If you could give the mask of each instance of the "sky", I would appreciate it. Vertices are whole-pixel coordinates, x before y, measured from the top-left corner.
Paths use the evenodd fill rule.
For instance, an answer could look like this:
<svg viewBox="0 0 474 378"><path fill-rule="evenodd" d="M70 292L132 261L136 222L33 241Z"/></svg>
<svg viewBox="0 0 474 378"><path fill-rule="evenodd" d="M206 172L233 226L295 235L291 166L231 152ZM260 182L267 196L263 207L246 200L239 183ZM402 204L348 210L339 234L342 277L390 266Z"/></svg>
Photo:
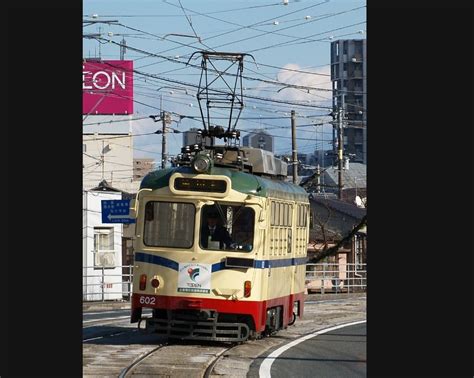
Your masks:
<svg viewBox="0 0 474 378"><path fill-rule="evenodd" d="M157 162L161 161L161 135L147 135L161 128L161 122L155 123L149 116L159 114L162 109L172 114L172 129L180 131L203 127L196 95L201 75L201 55L192 53L204 50L231 53L245 53L243 72L244 107L236 127L244 137L246 131L263 130L274 135L275 154L291 154L291 109L296 111L297 149L299 153L311 153L318 149L331 149L332 128L328 114L332 108L330 73L330 42L339 39L367 39L365 1L340 0L229 0L83 0L83 21L110 21L114 23L84 23L83 34L100 34L100 39L83 38L83 58L120 59L120 43L125 38L127 48L124 59L134 61L134 82L134 156L154 158ZM166 135L169 155L178 155L182 146L182 134L170 132ZM221 109L213 113L226 123L229 113L227 109ZM238 68L227 65L228 73L235 75ZM236 78L228 74L225 81L233 85ZM224 82L216 80L214 88L225 88ZM88 117L84 124L95 122L93 117Z"/></svg>

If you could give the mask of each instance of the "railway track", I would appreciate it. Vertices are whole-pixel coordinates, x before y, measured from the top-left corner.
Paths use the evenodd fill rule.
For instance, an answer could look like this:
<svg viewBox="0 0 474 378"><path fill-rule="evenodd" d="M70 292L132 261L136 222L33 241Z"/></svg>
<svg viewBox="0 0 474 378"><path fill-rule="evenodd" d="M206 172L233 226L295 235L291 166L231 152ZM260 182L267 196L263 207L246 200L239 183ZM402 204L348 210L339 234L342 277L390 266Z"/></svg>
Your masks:
<svg viewBox="0 0 474 378"><path fill-rule="evenodd" d="M153 349L147 352L140 356L131 363L130 365L123 369L119 375L119 378L124 378L128 377L132 374L133 370L138 364L151 355L157 351L163 348L167 345L167 343L163 343L165 344L160 345Z"/></svg>
<svg viewBox="0 0 474 378"><path fill-rule="evenodd" d="M103 334L92 335L83 342L83 377L112 376L119 377L149 376L158 374L165 377L185 376L185 378L222 376L233 377L245 377L255 357L261 355L270 348L275 347L283 342L288 342L307 333L333 325L365 318L365 298L348 299L333 301L319 301L307 303L305 310L305 319L297 321L295 325L280 333L275 337L270 337L255 341L250 341L240 344L206 343L192 342L168 342L165 338L159 337L155 334L143 334L135 328L115 327L108 332L108 325L104 324Z"/></svg>
<svg viewBox="0 0 474 378"><path fill-rule="evenodd" d="M212 372L214 369L214 368L224 354L234 348L238 345L240 345L240 343L236 345L233 345L225 349L224 349L215 356L215 357L210 363L206 369L203 376L204 378L208 378L211 377Z"/></svg>

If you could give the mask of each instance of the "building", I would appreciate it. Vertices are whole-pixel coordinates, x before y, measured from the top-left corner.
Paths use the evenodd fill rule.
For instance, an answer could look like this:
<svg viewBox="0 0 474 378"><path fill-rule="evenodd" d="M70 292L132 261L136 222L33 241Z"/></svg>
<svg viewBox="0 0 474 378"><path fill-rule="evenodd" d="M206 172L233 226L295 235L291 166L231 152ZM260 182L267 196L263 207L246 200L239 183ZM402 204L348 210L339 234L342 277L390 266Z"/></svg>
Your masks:
<svg viewBox="0 0 474 378"><path fill-rule="evenodd" d="M310 159L310 163L308 164L314 165L318 165L319 163L320 168L324 168L335 165L334 164L335 160L336 157L333 150L316 150Z"/></svg>
<svg viewBox="0 0 474 378"><path fill-rule="evenodd" d="M331 77L333 93L333 106L335 109L341 106L344 98L346 113L346 126L343 133L344 152L352 161L366 164L367 138L366 132L367 120L367 43L366 39L338 40L331 43ZM336 140L336 136L334 132L334 140Z"/></svg>
<svg viewBox="0 0 474 378"><path fill-rule="evenodd" d="M262 130L253 130L248 134L243 137L242 144L245 147L249 147L258 148L272 152L273 152L274 146L273 140L273 136Z"/></svg>
<svg viewBox="0 0 474 378"><path fill-rule="evenodd" d="M320 194L309 197L312 216L312 220L310 230L310 243L325 243L328 245L334 245L350 233L362 220L368 211L364 208L361 208L349 203L339 200L333 196ZM338 253L348 253L347 263L366 263L366 226L355 234L351 241L347 243L347 247L343 247Z"/></svg>
<svg viewBox="0 0 474 378"><path fill-rule="evenodd" d="M105 190L83 190L83 300L88 301L111 300L119 300L123 299L122 290L122 224L106 224L102 223L102 200L115 200L122 199L122 193L113 189Z"/></svg>
<svg viewBox="0 0 474 378"><path fill-rule="evenodd" d="M133 160L133 179L136 180L141 180L149 173L154 170L155 164L155 160L151 158L141 158L139 159L137 158Z"/></svg>
<svg viewBox="0 0 474 378"><path fill-rule="evenodd" d="M360 163L350 163L348 169L343 169L342 174L342 182L343 186L342 195L342 200L352 203L355 203L356 197L365 198L367 197L367 165ZM336 195L338 194L338 184L339 178L337 166L336 168L331 166L320 170L319 178L316 173L306 178L301 184L308 192L315 193L330 193Z"/></svg>
<svg viewBox="0 0 474 378"><path fill-rule="evenodd" d="M103 116L105 115L90 115L84 123L83 128L83 188L87 190L97 186L101 181L105 180L112 186L122 191L129 192L137 192L139 185L139 181L134 180L133 146L132 125L131 116L127 115Z"/></svg>
<svg viewBox="0 0 474 378"><path fill-rule="evenodd" d="M133 92L133 61L102 61L98 59L84 59L83 66L83 247L83 300L124 300L130 290L130 271L121 265L133 264L133 250L132 241L135 224L107 223L107 218L102 218L102 205L109 206L102 201L112 201L132 199L139 188L141 178L135 179L141 173L134 167L143 164L135 164L133 157ZM146 171L148 163L143 162Z"/></svg>
<svg viewBox="0 0 474 378"><path fill-rule="evenodd" d="M335 195L321 194L310 196L311 217L308 250L308 256L310 260L326 248L333 247L344 240L339 247L336 253L321 260L323 267L327 267L327 272L322 271L312 272L310 281L307 285L308 292L316 290L322 292L326 289L347 290L347 286L352 286L351 291L361 290L366 285L365 270L367 259L367 226L360 228L357 232L353 232L354 228L358 226L366 215L366 209L357 207L353 204L338 200ZM347 237L353 233L351 238Z"/></svg>

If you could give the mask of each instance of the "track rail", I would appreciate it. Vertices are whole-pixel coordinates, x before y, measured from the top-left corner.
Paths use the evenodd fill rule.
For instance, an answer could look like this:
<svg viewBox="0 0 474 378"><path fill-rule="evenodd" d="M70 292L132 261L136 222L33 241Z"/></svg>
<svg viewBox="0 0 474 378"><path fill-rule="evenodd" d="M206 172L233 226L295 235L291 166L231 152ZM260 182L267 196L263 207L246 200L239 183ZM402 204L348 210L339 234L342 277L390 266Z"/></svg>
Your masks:
<svg viewBox="0 0 474 378"><path fill-rule="evenodd" d="M240 342L239 344L235 344L229 347L218 353L208 366L205 371L203 377L205 378L209 378L216 364L224 354L234 348L238 345L240 345Z"/></svg>
<svg viewBox="0 0 474 378"><path fill-rule="evenodd" d="M127 377L128 374L132 372L135 367L145 359L151 355L158 350L168 345L168 343L164 343L151 350L140 356L136 359L127 367L123 369L119 375L119 378L123 378Z"/></svg>

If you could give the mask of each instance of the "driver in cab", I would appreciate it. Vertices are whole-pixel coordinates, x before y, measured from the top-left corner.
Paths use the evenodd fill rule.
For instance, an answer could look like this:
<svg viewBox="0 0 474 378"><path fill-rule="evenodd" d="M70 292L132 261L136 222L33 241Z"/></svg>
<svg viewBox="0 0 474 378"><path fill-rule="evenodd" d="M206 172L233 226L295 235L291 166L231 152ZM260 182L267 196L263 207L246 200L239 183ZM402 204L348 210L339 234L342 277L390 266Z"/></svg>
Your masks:
<svg viewBox="0 0 474 378"><path fill-rule="evenodd" d="M233 241L228 232L226 228L218 223L219 215L215 212L210 212L207 216L206 223L203 225L201 233L201 247L208 249L224 249L224 245L228 249L235 249L236 245Z"/></svg>

